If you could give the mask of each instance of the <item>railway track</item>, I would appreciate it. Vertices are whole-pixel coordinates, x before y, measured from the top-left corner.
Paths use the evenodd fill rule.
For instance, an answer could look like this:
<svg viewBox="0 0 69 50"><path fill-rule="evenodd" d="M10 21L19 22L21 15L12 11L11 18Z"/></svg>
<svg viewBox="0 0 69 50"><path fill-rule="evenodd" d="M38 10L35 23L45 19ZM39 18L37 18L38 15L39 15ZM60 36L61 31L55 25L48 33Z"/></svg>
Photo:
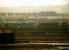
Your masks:
<svg viewBox="0 0 69 50"><path fill-rule="evenodd" d="M69 43L16 43L14 44L0 44L0 50L61 50L65 49L69 50Z"/></svg>

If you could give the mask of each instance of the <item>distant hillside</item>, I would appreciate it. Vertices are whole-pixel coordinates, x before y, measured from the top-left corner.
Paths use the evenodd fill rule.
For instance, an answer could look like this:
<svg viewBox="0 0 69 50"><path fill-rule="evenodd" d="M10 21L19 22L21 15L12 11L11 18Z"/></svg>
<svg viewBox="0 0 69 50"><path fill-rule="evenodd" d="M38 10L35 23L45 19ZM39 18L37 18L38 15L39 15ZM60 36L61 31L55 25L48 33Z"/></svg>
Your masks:
<svg viewBox="0 0 69 50"><path fill-rule="evenodd" d="M45 11L54 11L58 13L64 13L62 12L67 13L69 13L69 5L62 5L64 6L59 6L47 7L22 7L18 8L6 7L0 7L0 12L18 12L23 13L21 12L26 13L38 12Z"/></svg>

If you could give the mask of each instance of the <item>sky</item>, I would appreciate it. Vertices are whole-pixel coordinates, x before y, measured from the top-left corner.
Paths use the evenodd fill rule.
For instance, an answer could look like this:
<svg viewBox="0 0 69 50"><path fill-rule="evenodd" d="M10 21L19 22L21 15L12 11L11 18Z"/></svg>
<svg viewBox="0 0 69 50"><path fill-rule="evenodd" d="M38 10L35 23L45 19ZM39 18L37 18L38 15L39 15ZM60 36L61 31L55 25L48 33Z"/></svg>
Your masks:
<svg viewBox="0 0 69 50"><path fill-rule="evenodd" d="M17 7L30 6L36 7L41 6L52 6L63 5L68 4L69 0L0 0L0 7Z"/></svg>
<svg viewBox="0 0 69 50"><path fill-rule="evenodd" d="M47 11L51 11L62 12L60 13L65 12L69 12L68 9L69 9L67 5L67 7L63 7L68 4L69 4L69 0L0 0L0 12L34 12ZM58 7L57 8L57 6L58 6ZM4 9L4 7L5 7L5 8ZM7 7L7 8L6 9L6 7ZM11 9L11 10L10 11L10 9Z"/></svg>

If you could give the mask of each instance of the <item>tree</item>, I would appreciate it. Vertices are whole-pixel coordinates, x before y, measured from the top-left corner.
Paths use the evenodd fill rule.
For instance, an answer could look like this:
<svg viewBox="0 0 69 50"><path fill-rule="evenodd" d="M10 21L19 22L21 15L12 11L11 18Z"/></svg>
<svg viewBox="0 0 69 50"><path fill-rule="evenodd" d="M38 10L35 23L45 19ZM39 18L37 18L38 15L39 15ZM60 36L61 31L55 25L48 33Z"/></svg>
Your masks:
<svg viewBox="0 0 69 50"><path fill-rule="evenodd" d="M67 22L63 22L61 26L62 33L66 34L67 36L68 34L68 23Z"/></svg>

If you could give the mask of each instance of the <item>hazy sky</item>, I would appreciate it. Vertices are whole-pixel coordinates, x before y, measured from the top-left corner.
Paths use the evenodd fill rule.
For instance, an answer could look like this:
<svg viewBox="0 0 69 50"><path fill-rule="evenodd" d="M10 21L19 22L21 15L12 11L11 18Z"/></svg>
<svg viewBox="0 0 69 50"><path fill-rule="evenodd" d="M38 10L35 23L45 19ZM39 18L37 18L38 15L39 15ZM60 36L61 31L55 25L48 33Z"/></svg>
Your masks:
<svg viewBox="0 0 69 50"><path fill-rule="evenodd" d="M43 6L50 6L63 5L68 4L69 0L0 0L0 7L17 7L30 6L36 6L34 7Z"/></svg>
<svg viewBox="0 0 69 50"><path fill-rule="evenodd" d="M35 12L46 11L50 11L63 12L69 12L68 9L69 9L68 6L63 6L61 5L65 5L69 4L69 0L0 0L0 12ZM8 7L8 8L4 8L4 7ZM1 7L2 7L2 8L1 9ZM9 8L9 7L10 7L11 8ZM11 10L10 11L10 9L11 9Z"/></svg>

